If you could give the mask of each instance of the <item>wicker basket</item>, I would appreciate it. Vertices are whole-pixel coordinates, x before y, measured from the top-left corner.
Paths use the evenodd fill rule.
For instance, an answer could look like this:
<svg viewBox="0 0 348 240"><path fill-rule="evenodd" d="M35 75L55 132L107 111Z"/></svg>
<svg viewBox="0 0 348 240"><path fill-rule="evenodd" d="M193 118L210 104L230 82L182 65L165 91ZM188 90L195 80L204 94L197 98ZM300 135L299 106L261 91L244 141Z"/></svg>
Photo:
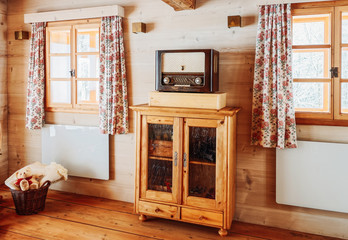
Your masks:
<svg viewBox="0 0 348 240"><path fill-rule="evenodd" d="M11 189L11 192L15 206L17 215L27 215L36 214L40 211L44 210L45 206L45 202L47 194L48 189L50 185L50 181L46 181L42 186L41 188L24 191Z"/></svg>

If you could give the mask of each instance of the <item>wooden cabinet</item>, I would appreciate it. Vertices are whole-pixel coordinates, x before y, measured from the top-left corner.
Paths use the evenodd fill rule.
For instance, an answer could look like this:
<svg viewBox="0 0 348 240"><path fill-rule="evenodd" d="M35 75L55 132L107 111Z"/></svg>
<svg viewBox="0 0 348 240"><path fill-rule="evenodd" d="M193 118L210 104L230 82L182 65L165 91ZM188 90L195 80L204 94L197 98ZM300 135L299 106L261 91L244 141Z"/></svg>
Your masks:
<svg viewBox="0 0 348 240"><path fill-rule="evenodd" d="M151 107L147 105L139 105L130 107L136 112L136 123L137 152L136 175L135 210L139 214L141 220L145 220L147 215L194 223L221 228L218 233L222 236L226 235L233 219L235 200L235 158L236 136L236 113L240 110L236 108L226 107L220 110L160 107Z"/></svg>

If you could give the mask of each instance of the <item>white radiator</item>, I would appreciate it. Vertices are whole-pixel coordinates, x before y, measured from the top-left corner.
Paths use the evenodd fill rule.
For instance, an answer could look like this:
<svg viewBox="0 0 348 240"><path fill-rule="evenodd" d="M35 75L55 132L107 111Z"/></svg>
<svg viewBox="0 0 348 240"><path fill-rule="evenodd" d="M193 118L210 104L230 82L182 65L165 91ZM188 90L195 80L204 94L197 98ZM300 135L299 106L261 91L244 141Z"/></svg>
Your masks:
<svg viewBox="0 0 348 240"><path fill-rule="evenodd" d="M79 126L59 125L54 125L46 124L42 131L42 163L48 164L51 162L56 162L63 165L67 169L70 176L74 176L99 179L108 180L109 178L109 136L106 134L100 134L100 131L98 127Z"/></svg>
<svg viewBox="0 0 348 240"><path fill-rule="evenodd" d="M276 150L276 199L277 203L318 209L348 213L348 144L302 141L298 141L298 149Z"/></svg>

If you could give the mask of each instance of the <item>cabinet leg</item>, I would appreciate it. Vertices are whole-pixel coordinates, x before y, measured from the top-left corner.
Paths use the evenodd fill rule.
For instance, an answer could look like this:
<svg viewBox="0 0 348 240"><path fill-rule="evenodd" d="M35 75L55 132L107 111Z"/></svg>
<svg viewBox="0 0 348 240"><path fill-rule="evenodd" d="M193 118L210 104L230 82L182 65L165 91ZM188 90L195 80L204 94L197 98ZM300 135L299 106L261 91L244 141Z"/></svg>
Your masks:
<svg viewBox="0 0 348 240"><path fill-rule="evenodd" d="M228 235L228 231L225 229L221 228L218 232L221 237L227 236Z"/></svg>
<svg viewBox="0 0 348 240"><path fill-rule="evenodd" d="M144 214L140 214L139 219L139 220L143 222L147 220L147 218Z"/></svg>

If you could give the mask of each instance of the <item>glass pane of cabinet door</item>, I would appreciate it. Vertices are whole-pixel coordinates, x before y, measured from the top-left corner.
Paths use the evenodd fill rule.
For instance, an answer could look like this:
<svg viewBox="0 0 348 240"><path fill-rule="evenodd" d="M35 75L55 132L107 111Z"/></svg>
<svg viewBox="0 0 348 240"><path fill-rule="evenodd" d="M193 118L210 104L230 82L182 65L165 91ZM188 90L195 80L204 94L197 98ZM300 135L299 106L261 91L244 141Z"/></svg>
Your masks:
<svg viewBox="0 0 348 240"><path fill-rule="evenodd" d="M143 119L142 129L143 133L142 144L142 158L141 197L143 198L167 201L172 202L177 202L177 191L178 183L177 185L178 169L178 152L174 148L177 136L175 129L177 124L174 118L144 116Z"/></svg>
<svg viewBox="0 0 348 240"><path fill-rule="evenodd" d="M225 133L223 130L224 127L223 120L212 120L190 119L185 119L185 144L183 157L184 187L184 196L183 198L184 204L195 206L217 208L219 210L223 195L220 182L223 181L222 164L222 158L225 154L223 148L223 142L222 140Z"/></svg>

